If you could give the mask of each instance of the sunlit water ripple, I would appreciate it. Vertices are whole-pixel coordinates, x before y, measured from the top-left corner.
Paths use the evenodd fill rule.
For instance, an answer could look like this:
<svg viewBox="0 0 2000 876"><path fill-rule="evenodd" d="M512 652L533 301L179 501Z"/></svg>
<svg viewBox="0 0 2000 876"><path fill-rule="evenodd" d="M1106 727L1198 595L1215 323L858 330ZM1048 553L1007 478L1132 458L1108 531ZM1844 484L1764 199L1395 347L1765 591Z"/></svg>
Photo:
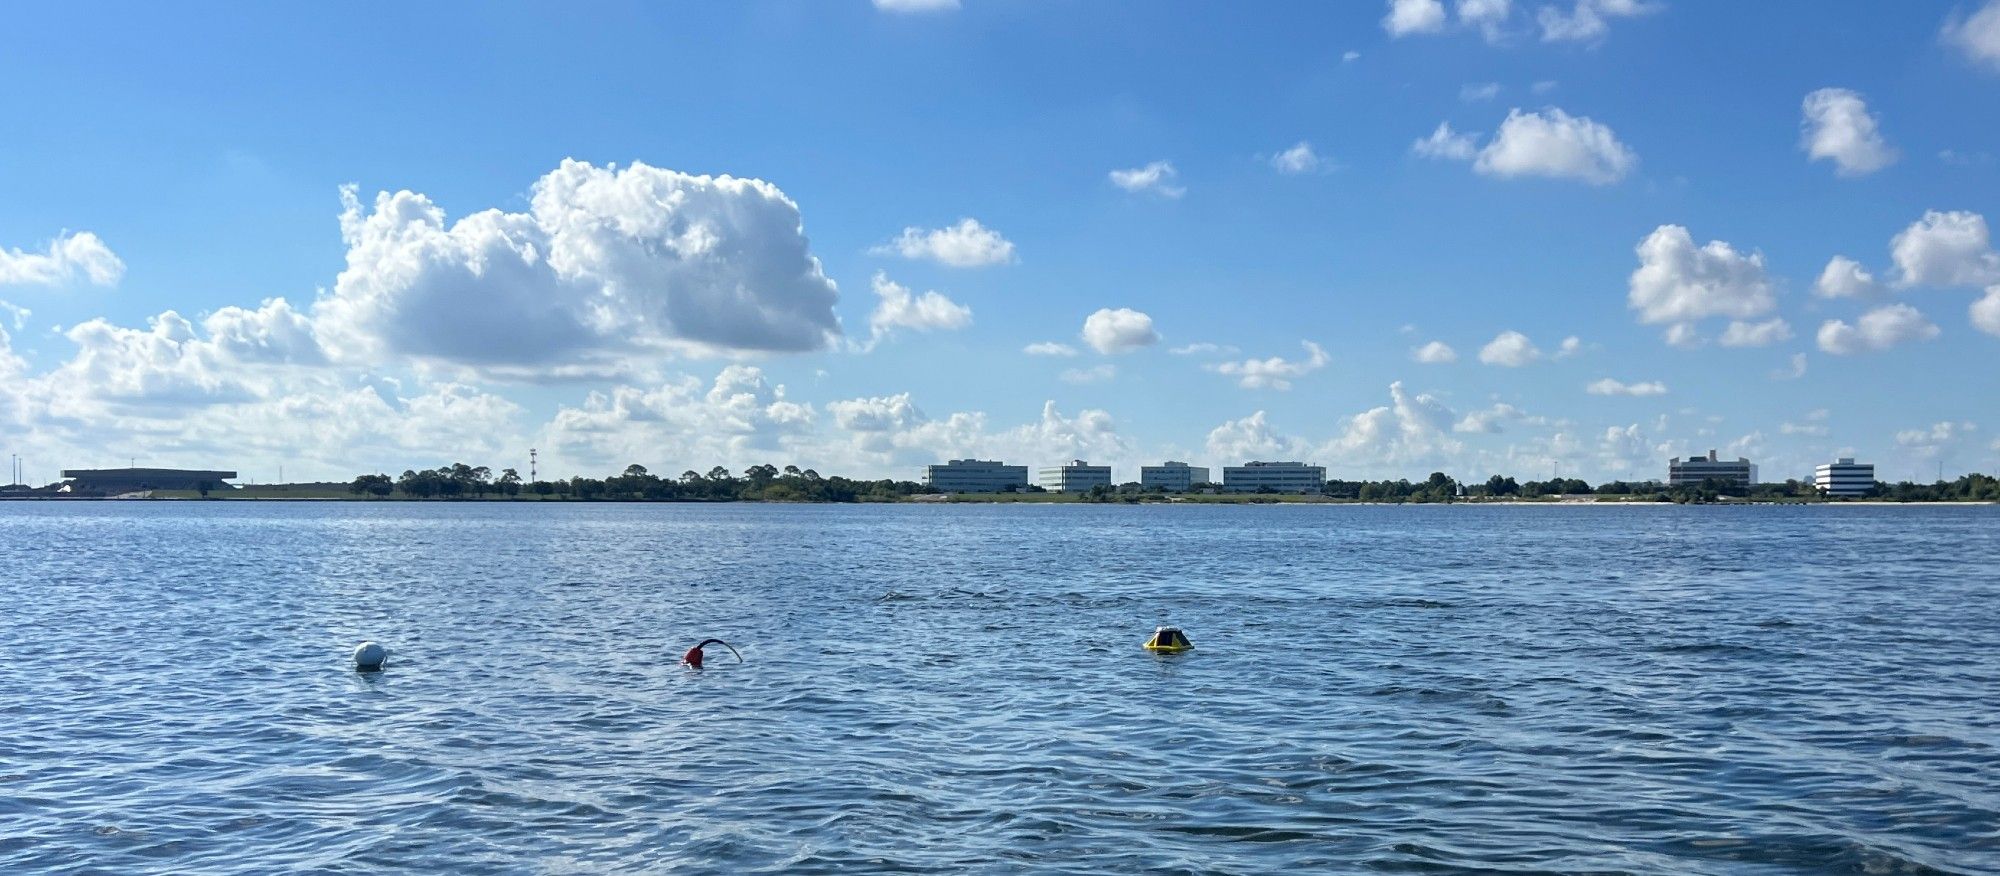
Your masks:
<svg viewBox="0 0 2000 876"><path fill-rule="evenodd" d="M0 502L0 872L897 871L1904 873L2000 872L2000 508L1893 508L1167 507L867 507ZM748 662L716 652L701 673L675 665L680 649L711 634L731 640ZM1164 621L1189 629L1196 651L1156 658L1137 646ZM387 672L355 674L346 652L364 637L389 645Z"/></svg>

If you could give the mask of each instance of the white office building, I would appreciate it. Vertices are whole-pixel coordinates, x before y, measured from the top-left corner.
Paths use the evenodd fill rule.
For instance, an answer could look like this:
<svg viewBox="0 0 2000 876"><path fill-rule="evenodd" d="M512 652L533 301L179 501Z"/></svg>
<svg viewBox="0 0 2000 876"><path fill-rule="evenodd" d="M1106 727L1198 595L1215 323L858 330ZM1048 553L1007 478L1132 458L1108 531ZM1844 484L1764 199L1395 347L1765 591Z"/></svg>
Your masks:
<svg viewBox="0 0 2000 876"><path fill-rule="evenodd" d="M1142 466L1140 482L1142 488L1151 489L1157 487L1170 492L1186 492L1195 484L1209 482L1209 469L1205 467L1194 467L1184 462L1168 461L1158 466Z"/></svg>
<svg viewBox="0 0 2000 876"><path fill-rule="evenodd" d="M1325 467L1299 462L1250 461L1241 466L1224 466L1223 487L1229 492L1260 492L1268 488L1270 492L1287 493L1316 493L1322 491L1325 484Z"/></svg>
<svg viewBox="0 0 2000 876"><path fill-rule="evenodd" d="M1068 493L1085 492L1098 485L1112 486L1110 466L1093 466L1082 460L1075 460L1070 464L1053 467L1044 467L1039 470L1038 485L1047 491Z"/></svg>
<svg viewBox="0 0 2000 876"><path fill-rule="evenodd" d="M964 492L968 493L1001 492L1011 487L1017 489L1028 487L1027 467L1023 465L1007 465L1002 462L971 459L951 460L945 465L931 465L926 468L925 484L942 492Z"/></svg>
<svg viewBox="0 0 2000 876"><path fill-rule="evenodd" d="M1840 458L1836 462L1817 466L1814 479L1815 486L1826 495L1838 497L1853 497L1866 495L1876 484L1873 464L1859 464L1852 458Z"/></svg>
<svg viewBox="0 0 2000 876"><path fill-rule="evenodd" d="M1716 479L1747 488L1759 482L1757 467L1745 457L1733 461L1719 460L1715 450L1710 450L1706 457L1677 458L1670 460L1669 486L1700 486L1705 480Z"/></svg>

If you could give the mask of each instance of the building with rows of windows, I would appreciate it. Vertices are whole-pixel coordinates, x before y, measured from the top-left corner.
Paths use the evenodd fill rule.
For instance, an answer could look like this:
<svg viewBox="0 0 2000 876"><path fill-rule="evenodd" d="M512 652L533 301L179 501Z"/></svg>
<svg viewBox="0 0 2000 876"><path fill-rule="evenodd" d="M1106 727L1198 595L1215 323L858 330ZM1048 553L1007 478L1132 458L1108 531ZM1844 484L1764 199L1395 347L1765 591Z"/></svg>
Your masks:
<svg viewBox="0 0 2000 876"><path fill-rule="evenodd" d="M1757 483L1758 472L1756 465L1745 457L1732 461L1718 459L1716 451L1710 450L1706 457L1695 456L1684 459L1676 458L1669 460L1669 486L1698 486L1712 479L1747 488Z"/></svg>
<svg viewBox="0 0 2000 876"><path fill-rule="evenodd" d="M1209 468L1192 466L1184 462L1168 461L1160 465L1142 466L1139 484L1146 489L1158 488L1171 492L1186 492L1196 484L1209 483Z"/></svg>
<svg viewBox="0 0 2000 876"><path fill-rule="evenodd" d="M1835 462L1816 466L1814 485L1827 496L1840 497L1855 497L1865 495L1876 486L1874 465L1856 463L1854 458L1840 458Z"/></svg>
<svg viewBox="0 0 2000 876"><path fill-rule="evenodd" d="M1093 466L1082 460L1074 460L1066 465L1040 468L1037 485L1050 492L1077 493L1086 492L1097 486L1112 486L1111 466Z"/></svg>
<svg viewBox="0 0 2000 876"><path fill-rule="evenodd" d="M926 485L942 492L988 493L1028 487L1027 467L1023 465L1008 465L999 461L960 459L941 465L929 465L924 478Z"/></svg>
<svg viewBox="0 0 2000 876"><path fill-rule="evenodd" d="M1226 466L1223 470L1223 489L1232 492L1318 493L1325 487L1325 467L1299 462L1282 462L1250 461L1241 466Z"/></svg>
<svg viewBox="0 0 2000 876"><path fill-rule="evenodd" d="M1308 494L1322 492L1326 482L1325 467L1301 462L1250 461L1238 466L1223 467L1221 485L1225 491L1250 493L1265 492ZM997 492L1028 488L1028 467L989 460L965 459L927 467L924 483L941 492ZM1092 465L1083 460L1073 460L1067 464L1038 468L1033 485L1050 492L1083 493L1097 486L1116 487L1111 465ZM1211 468L1169 460L1161 464L1142 466L1138 483L1142 489L1158 488L1170 492L1186 492L1201 484L1214 483Z"/></svg>

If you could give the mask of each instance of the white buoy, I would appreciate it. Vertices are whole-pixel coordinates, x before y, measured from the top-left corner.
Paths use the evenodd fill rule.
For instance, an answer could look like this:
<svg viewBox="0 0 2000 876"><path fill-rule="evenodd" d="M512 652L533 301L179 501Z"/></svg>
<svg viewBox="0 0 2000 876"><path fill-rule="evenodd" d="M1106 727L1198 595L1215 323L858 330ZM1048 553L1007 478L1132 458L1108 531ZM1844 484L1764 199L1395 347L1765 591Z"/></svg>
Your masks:
<svg viewBox="0 0 2000 876"><path fill-rule="evenodd" d="M382 668L387 656L387 651L383 646L373 641L364 641L357 646L353 653L353 658L357 671L378 671Z"/></svg>

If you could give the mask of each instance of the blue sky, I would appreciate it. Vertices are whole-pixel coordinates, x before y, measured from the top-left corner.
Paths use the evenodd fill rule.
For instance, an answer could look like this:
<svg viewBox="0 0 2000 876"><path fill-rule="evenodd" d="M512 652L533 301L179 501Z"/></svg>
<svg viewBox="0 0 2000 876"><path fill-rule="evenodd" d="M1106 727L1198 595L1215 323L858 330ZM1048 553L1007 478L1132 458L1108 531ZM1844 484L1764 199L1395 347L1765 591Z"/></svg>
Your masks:
<svg viewBox="0 0 2000 876"><path fill-rule="evenodd" d="M975 454L1041 465L1078 456L1122 467L1170 457L1218 466L1250 458L1312 458L1338 476L1660 477L1667 457L1715 449L1755 458L1769 477L1801 476L1836 453L1876 461L1892 480L2000 466L2000 263L1986 227L2000 214L2000 5L1975 3L1703 4L1680 2L1225 4L832 1L803 3L369 6L185 10L77 3L15 12L21 39L1 55L0 216L0 442L43 480L57 468L124 463L233 466L254 477L336 477L458 460L520 468L533 446L556 474L793 462L823 471L914 478L925 461Z"/></svg>

